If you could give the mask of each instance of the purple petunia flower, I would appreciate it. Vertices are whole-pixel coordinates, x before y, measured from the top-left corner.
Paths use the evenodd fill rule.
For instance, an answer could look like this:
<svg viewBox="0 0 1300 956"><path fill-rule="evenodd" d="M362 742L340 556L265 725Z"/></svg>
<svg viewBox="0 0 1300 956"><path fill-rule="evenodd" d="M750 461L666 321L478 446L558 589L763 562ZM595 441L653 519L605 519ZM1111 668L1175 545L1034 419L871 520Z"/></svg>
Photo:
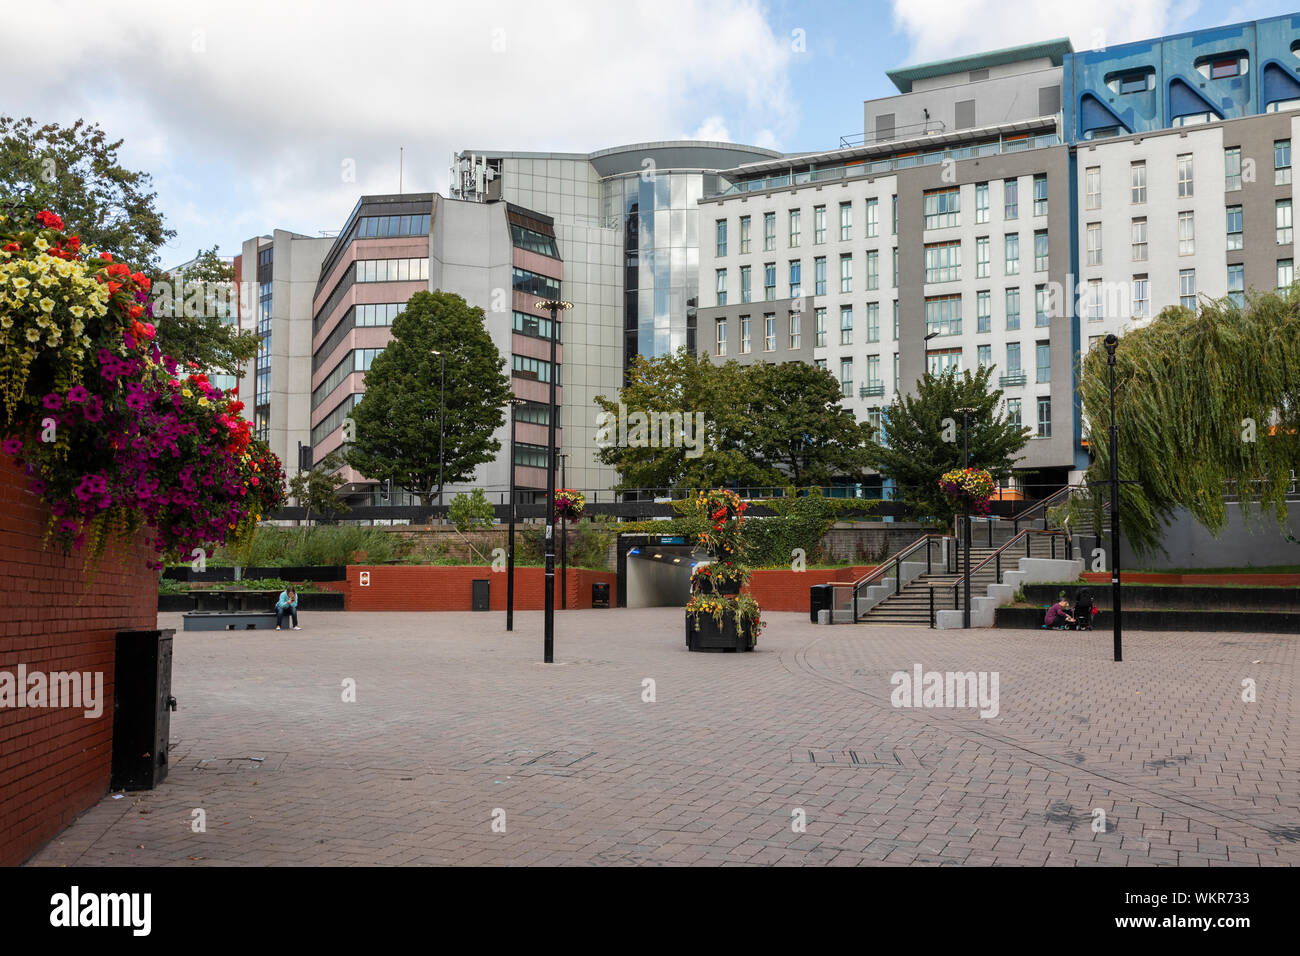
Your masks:
<svg viewBox="0 0 1300 956"><path fill-rule="evenodd" d="M78 384L72 387L68 392L67 399L70 403L84 403L88 397L88 393L86 389L83 385Z"/></svg>
<svg viewBox="0 0 1300 956"><path fill-rule="evenodd" d="M63 401L62 397L55 393L49 393L42 398L43 406L48 410L57 411L62 407Z"/></svg>
<svg viewBox="0 0 1300 956"><path fill-rule="evenodd" d="M93 423L98 422L103 418L103 411L102 402L99 396L92 396L85 405L84 412L85 420Z"/></svg>

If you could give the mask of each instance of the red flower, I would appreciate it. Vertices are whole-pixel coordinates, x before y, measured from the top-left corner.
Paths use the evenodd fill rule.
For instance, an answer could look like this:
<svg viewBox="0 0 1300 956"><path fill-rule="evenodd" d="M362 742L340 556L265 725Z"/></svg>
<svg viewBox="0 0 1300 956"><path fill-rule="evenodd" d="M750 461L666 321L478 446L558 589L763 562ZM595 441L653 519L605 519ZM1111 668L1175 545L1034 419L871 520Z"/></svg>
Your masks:
<svg viewBox="0 0 1300 956"><path fill-rule="evenodd" d="M101 252L99 258L106 261L112 261L112 257L111 253L104 251L106 252Z"/></svg>
<svg viewBox="0 0 1300 956"><path fill-rule="evenodd" d="M74 235L69 239L67 244L69 249L75 252L79 251L81 243L80 237Z"/></svg>
<svg viewBox="0 0 1300 956"><path fill-rule="evenodd" d="M47 210L43 210L37 214L36 218L44 227L60 231L64 228L64 224L60 217Z"/></svg>
<svg viewBox="0 0 1300 956"><path fill-rule="evenodd" d="M129 309L129 314L134 319L138 319L144 312L143 306L137 304ZM139 338L143 331L143 327L138 322L133 324L133 330Z"/></svg>
<svg viewBox="0 0 1300 956"><path fill-rule="evenodd" d="M4 251L11 252L16 252L21 250L21 246L17 242L12 242L7 244L3 247Z"/></svg>
<svg viewBox="0 0 1300 956"><path fill-rule="evenodd" d="M115 295L121 288L121 284L117 282L109 282L108 285L110 295Z"/></svg>

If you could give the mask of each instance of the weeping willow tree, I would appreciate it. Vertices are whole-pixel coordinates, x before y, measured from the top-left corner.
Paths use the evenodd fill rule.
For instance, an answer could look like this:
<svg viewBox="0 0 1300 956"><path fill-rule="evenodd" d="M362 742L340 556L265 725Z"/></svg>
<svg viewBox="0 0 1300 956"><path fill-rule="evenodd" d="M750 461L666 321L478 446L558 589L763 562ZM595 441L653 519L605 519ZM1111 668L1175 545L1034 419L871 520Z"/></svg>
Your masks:
<svg viewBox="0 0 1300 956"><path fill-rule="evenodd" d="M1120 524L1133 550L1145 556L1162 552L1161 531L1180 507L1217 536L1229 521L1225 495L1238 495L1244 518L1258 505L1260 518L1271 511L1285 532L1287 515L1285 498L1293 469L1300 469L1300 284L1285 293L1251 294L1242 308L1228 300L1204 301L1196 312L1179 306L1166 309L1151 323L1121 336L1116 351L1115 417L1118 424L1119 477L1125 482L1120 491ZM1109 372L1105 347L1095 347L1083 359L1079 387L1094 460L1086 476L1091 484L1109 480ZM1093 484L1091 496L1077 496L1072 505L1075 526L1103 532L1102 504L1110 494L1105 485Z"/></svg>

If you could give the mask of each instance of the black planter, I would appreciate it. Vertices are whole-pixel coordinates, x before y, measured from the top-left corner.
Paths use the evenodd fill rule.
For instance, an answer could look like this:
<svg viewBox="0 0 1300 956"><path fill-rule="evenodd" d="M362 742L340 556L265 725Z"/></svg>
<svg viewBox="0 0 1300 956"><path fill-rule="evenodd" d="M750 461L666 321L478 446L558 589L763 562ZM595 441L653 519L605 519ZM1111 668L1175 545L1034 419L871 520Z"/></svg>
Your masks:
<svg viewBox="0 0 1300 956"><path fill-rule="evenodd" d="M686 613L686 643L689 651L751 651L755 645L752 622L745 621L743 628L737 629L735 615L725 614L720 628L711 615Z"/></svg>
<svg viewBox="0 0 1300 956"><path fill-rule="evenodd" d="M699 581L700 586L695 589L696 593L709 594L714 594L722 596L738 596L741 590L741 585L740 581L725 582L702 577Z"/></svg>

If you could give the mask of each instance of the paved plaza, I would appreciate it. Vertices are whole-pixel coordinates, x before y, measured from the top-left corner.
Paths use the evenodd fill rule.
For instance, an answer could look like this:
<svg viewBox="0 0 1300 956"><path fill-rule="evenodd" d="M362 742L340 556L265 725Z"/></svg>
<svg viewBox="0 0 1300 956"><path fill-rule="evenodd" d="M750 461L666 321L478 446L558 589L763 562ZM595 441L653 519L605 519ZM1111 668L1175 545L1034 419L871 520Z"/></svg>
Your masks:
<svg viewBox="0 0 1300 956"><path fill-rule="evenodd" d="M693 654L686 651L681 609L559 611L554 665L542 665L542 614L521 612L510 635L500 613L325 613L304 615L301 632L184 633L179 615L160 615L160 627L175 627L171 773L158 790L104 798L34 857L33 865L736 864L821 865L1289 865L1300 863L1300 795L1296 767L1296 639L1282 635L1129 632L1122 664L1111 661L1111 633L812 626L806 615L774 614L753 654ZM922 670L997 673L998 715L984 719L976 708L894 707L891 674ZM193 832L196 809L204 810L206 832ZM1257 699L1242 700L1248 679ZM342 699L354 680L355 703Z"/></svg>

